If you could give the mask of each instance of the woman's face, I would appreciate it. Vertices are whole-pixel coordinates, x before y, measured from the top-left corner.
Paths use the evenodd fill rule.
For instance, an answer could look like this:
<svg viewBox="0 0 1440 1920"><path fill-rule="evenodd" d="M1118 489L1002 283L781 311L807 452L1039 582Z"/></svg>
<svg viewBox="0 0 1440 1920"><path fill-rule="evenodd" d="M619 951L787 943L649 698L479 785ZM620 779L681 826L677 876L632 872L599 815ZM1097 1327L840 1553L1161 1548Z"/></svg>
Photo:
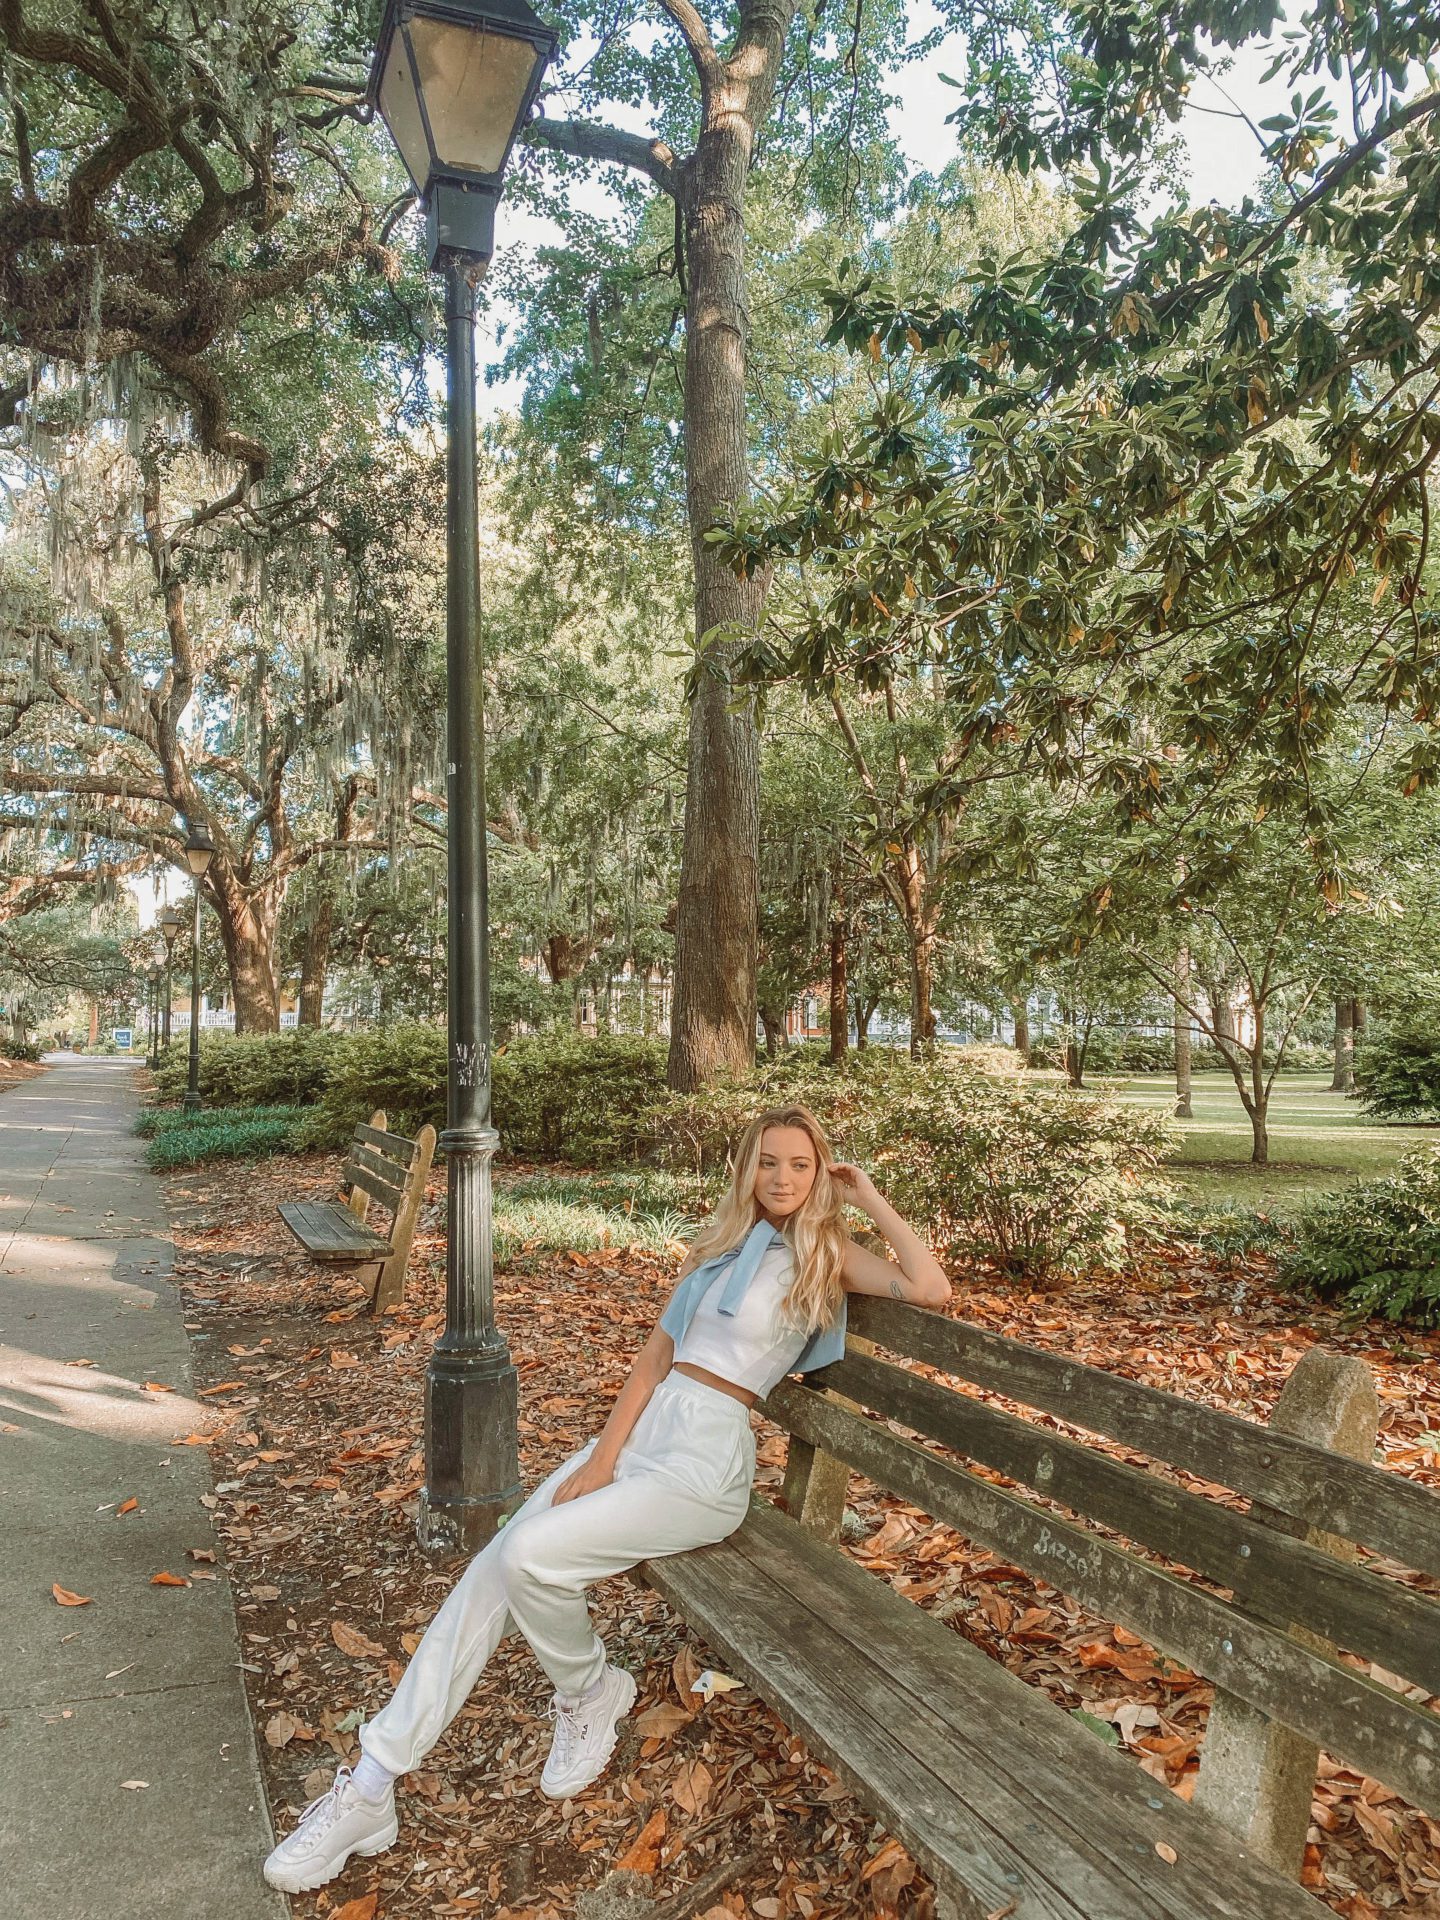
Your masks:
<svg viewBox="0 0 1440 1920"><path fill-rule="evenodd" d="M809 1135L802 1127L768 1127L762 1137L753 1197L772 1222L779 1224L796 1212L808 1197L818 1173L816 1151Z"/></svg>

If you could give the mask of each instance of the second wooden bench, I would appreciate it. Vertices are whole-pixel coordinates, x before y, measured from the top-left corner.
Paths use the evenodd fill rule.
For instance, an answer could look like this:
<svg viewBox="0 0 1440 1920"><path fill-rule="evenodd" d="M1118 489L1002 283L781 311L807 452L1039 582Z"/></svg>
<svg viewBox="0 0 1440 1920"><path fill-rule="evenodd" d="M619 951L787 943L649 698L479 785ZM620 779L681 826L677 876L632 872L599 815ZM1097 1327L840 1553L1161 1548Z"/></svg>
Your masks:
<svg viewBox="0 0 1440 1920"><path fill-rule="evenodd" d="M384 1110L374 1113L368 1125L357 1125L340 1178L349 1196L331 1201L296 1201L279 1204L278 1212L288 1228L317 1262L346 1268L376 1265L372 1310L376 1315L403 1300L408 1259L436 1143L436 1129L426 1124L414 1140L387 1130ZM379 1233L367 1221L368 1204L372 1199L390 1211L389 1232Z"/></svg>

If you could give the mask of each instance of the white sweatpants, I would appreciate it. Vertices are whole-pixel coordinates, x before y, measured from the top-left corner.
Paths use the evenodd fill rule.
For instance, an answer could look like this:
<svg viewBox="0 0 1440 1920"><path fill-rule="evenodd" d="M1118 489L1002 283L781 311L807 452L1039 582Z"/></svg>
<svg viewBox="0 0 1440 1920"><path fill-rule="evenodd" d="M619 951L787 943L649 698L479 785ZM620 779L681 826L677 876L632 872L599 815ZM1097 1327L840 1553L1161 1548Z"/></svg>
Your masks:
<svg viewBox="0 0 1440 1920"><path fill-rule="evenodd" d="M724 1539L744 1520L755 1469L755 1442L744 1402L674 1371L659 1384L620 1452L611 1484L553 1507L553 1491L594 1449L594 1439L552 1472L472 1561L426 1630L389 1703L360 1729L361 1749L394 1774L415 1768L459 1710L498 1642L518 1626L558 1692L574 1699L600 1680L606 1657L585 1603L585 1586L652 1558Z"/></svg>

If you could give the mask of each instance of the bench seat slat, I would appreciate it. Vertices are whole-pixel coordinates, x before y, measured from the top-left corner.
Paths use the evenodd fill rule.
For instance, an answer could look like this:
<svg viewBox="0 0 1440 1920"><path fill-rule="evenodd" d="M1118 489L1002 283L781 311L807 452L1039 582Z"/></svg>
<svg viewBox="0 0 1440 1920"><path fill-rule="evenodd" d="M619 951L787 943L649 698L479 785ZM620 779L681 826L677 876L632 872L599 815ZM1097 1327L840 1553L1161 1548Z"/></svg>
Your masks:
<svg viewBox="0 0 1440 1920"><path fill-rule="evenodd" d="M645 1564L648 1577L887 1822L966 1915L1004 1911L1016 1920L1095 1920L1256 1920L1315 1920L1315 1903L1298 1888L1245 1858L1234 1837L1171 1795L998 1663L758 1499L742 1529L719 1545ZM1176 1846L1177 1865L1167 1868L1153 1849L1159 1840Z"/></svg>
<svg viewBox="0 0 1440 1920"><path fill-rule="evenodd" d="M278 1211L286 1226L318 1261L353 1261L358 1258L382 1258L392 1251L389 1240L362 1224L342 1203L326 1201L281 1202Z"/></svg>
<svg viewBox="0 0 1440 1920"><path fill-rule="evenodd" d="M1224 1412L988 1331L952 1317L875 1296L851 1295L847 1302L850 1330L891 1350L1125 1444L1176 1467L1248 1495L1312 1525L1375 1549L1418 1571L1440 1578L1440 1500L1417 1482Z"/></svg>

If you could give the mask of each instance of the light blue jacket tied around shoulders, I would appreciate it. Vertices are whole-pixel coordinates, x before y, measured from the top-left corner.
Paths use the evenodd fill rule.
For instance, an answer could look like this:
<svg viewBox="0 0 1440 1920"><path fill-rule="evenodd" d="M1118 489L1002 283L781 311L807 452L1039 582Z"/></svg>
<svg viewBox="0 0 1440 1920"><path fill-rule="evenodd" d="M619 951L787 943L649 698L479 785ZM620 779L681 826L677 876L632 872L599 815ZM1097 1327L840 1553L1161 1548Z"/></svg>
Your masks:
<svg viewBox="0 0 1440 1920"><path fill-rule="evenodd" d="M678 1347L702 1298L729 1267L717 1306L718 1314L734 1317L764 1257L773 1246L785 1244L779 1231L766 1221L759 1220L739 1246L703 1262L679 1283L660 1317L659 1325ZM845 1351L846 1305L843 1295L834 1322L815 1331L787 1372L809 1372L842 1359Z"/></svg>

